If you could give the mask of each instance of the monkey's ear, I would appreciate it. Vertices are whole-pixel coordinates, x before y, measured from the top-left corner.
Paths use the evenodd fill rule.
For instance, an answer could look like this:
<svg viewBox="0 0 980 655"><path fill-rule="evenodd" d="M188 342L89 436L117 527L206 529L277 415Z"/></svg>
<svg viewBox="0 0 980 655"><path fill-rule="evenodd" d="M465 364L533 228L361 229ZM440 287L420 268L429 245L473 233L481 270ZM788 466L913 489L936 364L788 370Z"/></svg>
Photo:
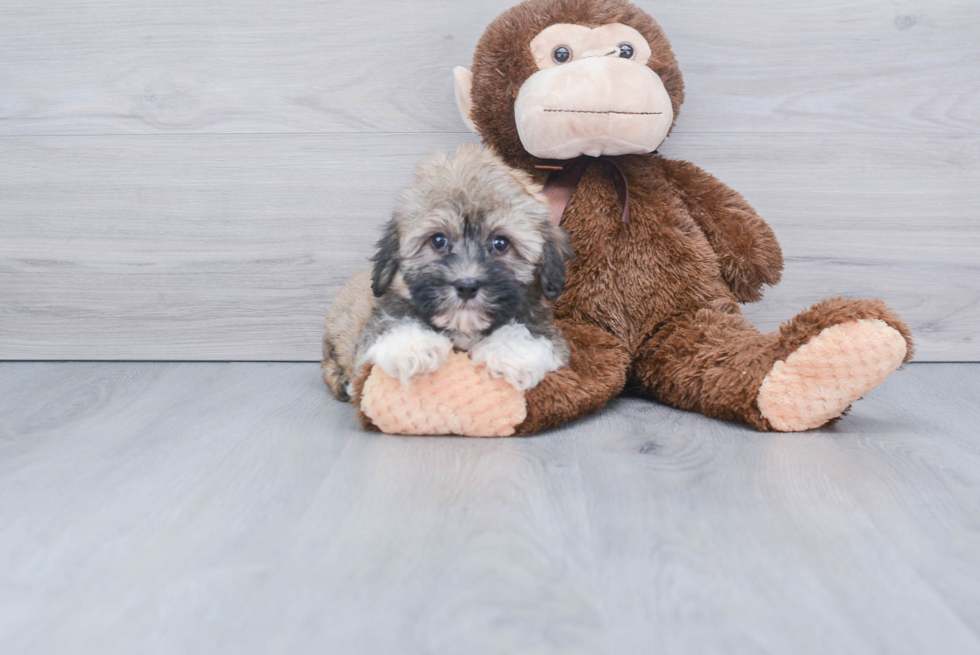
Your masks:
<svg viewBox="0 0 980 655"><path fill-rule="evenodd" d="M560 228L553 228L545 239L540 267L540 280L543 294L547 300L554 301L559 297L564 289L566 277L566 260L573 257L569 239Z"/></svg>
<svg viewBox="0 0 980 655"><path fill-rule="evenodd" d="M376 297L382 296L389 288L400 264L399 251L399 236L395 220L390 220L383 235L376 245L377 250L372 258L374 264L372 275L372 291Z"/></svg>
<svg viewBox="0 0 980 655"><path fill-rule="evenodd" d="M455 86L455 95L458 108L461 116L464 122L471 131L478 134L478 131L470 115L472 108L472 72L466 68L459 66L454 68Z"/></svg>

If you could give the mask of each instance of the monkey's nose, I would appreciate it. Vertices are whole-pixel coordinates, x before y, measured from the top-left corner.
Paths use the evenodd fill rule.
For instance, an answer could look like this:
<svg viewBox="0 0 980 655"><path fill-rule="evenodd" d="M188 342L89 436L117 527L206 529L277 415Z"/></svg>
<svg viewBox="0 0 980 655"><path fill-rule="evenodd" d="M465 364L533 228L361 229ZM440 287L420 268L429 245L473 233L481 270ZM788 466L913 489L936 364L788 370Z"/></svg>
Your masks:
<svg viewBox="0 0 980 655"><path fill-rule="evenodd" d="M456 280L454 286L459 297L465 300L468 300L474 298L479 290L480 284L476 279L470 278Z"/></svg>

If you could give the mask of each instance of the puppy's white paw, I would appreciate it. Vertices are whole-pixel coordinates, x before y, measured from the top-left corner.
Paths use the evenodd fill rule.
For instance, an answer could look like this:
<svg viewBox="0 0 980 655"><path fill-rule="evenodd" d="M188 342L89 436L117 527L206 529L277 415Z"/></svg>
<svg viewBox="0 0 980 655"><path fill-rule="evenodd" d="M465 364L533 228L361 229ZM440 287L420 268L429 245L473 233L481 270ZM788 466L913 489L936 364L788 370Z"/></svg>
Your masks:
<svg viewBox="0 0 980 655"><path fill-rule="evenodd" d="M406 386L412 377L431 373L439 369L448 358L453 348L451 340L414 321L406 321L381 335L367 350L360 359L358 365L372 363L381 367L390 376L398 379Z"/></svg>
<svg viewBox="0 0 980 655"><path fill-rule="evenodd" d="M566 364L562 355L556 351L554 344L546 337L532 335L525 326L513 323L500 327L470 350L470 357L474 363L484 365L488 373L493 377L503 379L519 390L527 390L536 386L548 372L556 370Z"/></svg>

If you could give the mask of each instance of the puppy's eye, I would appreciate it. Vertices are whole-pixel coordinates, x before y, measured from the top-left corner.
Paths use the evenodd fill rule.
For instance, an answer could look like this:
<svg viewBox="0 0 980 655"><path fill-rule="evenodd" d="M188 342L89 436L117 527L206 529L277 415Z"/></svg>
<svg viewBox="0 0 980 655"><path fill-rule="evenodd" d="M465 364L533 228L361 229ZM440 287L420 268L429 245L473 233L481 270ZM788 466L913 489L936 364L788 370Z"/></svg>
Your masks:
<svg viewBox="0 0 980 655"><path fill-rule="evenodd" d="M447 237L443 234L437 233L430 238L430 245L436 250L442 250L447 247L449 242Z"/></svg>
<svg viewBox="0 0 980 655"><path fill-rule="evenodd" d="M571 50L567 46L559 45L553 51L552 55L555 62L560 64L568 62L571 58Z"/></svg>
<svg viewBox="0 0 980 655"><path fill-rule="evenodd" d="M511 245L509 239L503 236L496 236L491 238L490 246L492 251L498 253L503 253L507 251Z"/></svg>
<svg viewBox="0 0 980 655"><path fill-rule="evenodd" d="M628 43L623 43L619 45L619 57L629 59L633 58L634 54L634 49L632 45Z"/></svg>

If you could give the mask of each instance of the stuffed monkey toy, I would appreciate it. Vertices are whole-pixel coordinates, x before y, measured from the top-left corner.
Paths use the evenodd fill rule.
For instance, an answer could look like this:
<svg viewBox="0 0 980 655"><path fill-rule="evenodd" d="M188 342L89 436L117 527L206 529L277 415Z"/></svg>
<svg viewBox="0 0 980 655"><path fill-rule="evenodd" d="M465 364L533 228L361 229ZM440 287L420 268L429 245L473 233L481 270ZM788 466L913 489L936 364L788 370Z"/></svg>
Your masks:
<svg viewBox="0 0 980 655"><path fill-rule="evenodd" d="M554 305L556 320L571 349L570 363L523 394L486 377L462 356L420 384L403 387L376 369L362 372L353 388L365 424L391 432L461 433L476 436L529 435L595 411L624 391L714 418L743 422L761 431L805 431L833 421L913 355L913 345L907 325L880 300L825 299L787 321L774 333L762 334L743 317L738 303L759 301L763 286L778 283L784 261L773 232L742 196L693 164L665 158L655 152L674 126L684 95L682 75L662 28L647 14L624 0L529 0L503 13L487 28L476 49L472 70L455 69L456 97L464 122L509 164L543 185L555 220L569 234L574 252L564 292Z"/></svg>

